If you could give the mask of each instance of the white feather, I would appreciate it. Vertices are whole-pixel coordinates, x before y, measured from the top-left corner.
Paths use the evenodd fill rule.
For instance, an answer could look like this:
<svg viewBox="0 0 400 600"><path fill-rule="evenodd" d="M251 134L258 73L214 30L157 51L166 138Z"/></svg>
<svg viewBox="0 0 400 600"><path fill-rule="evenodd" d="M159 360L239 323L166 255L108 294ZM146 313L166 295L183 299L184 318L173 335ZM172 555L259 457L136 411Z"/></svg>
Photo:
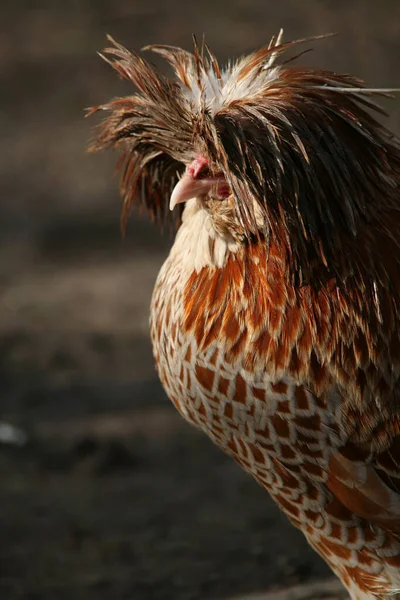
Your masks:
<svg viewBox="0 0 400 600"><path fill-rule="evenodd" d="M186 202L182 218L182 224L178 232L173 246L171 250L171 256L179 257L180 265L189 272L198 272L205 266L213 266L219 268L224 265L230 253L238 250L239 244L230 239L220 236L214 229L210 216L201 206L198 200L194 198Z"/></svg>

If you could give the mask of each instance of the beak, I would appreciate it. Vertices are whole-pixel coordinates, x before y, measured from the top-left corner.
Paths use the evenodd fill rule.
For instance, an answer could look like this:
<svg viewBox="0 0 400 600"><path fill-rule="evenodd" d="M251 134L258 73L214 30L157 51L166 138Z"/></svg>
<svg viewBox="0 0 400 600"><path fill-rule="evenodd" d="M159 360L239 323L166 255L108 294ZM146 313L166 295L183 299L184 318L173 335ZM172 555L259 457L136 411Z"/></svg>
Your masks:
<svg viewBox="0 0 400 600"><path fill-rule="evenodd" d="M195 178L190 172L186 172L176 185L173 190L171 195L169 208L172 211L177 204L184 202L199 195L204 195L215 185L221 180L221 177L215 177Z"/></svg>

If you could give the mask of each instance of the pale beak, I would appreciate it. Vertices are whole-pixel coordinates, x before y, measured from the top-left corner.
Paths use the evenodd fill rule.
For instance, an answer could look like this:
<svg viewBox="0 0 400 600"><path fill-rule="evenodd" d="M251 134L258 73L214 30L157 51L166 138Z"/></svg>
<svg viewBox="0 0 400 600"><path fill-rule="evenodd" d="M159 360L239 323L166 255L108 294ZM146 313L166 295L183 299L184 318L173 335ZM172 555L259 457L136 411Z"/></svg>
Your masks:
<svg viewBox="0 0 400 600"><path fill-rule="evenodd" d="M185 202L200 195L205 195L214 186L220 182L225 180L221 176L198 178L194 177L190 172L186 172L178 182L174 188L170 200L170 210L172 211L177 204Z"/></svg>

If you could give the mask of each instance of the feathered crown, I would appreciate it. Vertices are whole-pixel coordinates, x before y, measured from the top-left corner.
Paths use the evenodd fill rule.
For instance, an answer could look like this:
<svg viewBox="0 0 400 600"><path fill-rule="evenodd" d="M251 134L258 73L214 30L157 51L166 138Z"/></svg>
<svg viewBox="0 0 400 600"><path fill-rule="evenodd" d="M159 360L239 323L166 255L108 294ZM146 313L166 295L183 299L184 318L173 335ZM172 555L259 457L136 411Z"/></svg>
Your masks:
<svg viewBox="0 0 400 600"><path fill-rule="evenodd" d="M116 146L120 149L121 191L124 201L122 220L124 225L132 205L143 204L159 224L167 219L169 196L180 174L199 152L207 156L212 168L224 174L236 199L238 217L249 236L255 233L254 201L258 203L265 217L265 231L257 233L266 237L274 233L285 236L292 246L293 255L316 259L326 265L333 258L339 234L356 236L358 222L378 219L382 209L399 209L400 155L398 140L374 118L373 113L386 114L371 99L372 95L388 96L394 90L365 88L362 81L349 76L292 65L293 57L277 66L277 58L298 44L328 36L319 36L282 44L281 33L267 46L222 69L206 44L194 45L194 53L170 46L150 46L146 48L163 55L174 68L178 81L170 80L136 53L132 53L109 37L112 46L102 56L121 76L134 84L139 93L88 110L90 114L105 110L108 114L100 125L90 151Z"/></svg>

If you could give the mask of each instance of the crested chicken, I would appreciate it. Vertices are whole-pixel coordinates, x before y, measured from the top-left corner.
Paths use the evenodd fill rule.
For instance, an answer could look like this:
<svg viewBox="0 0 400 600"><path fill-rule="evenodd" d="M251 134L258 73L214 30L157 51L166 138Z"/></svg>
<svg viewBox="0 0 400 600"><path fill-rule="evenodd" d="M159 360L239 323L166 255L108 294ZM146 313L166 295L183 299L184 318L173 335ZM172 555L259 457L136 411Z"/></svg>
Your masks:
<svg viewBox="0 0 400 600"><path fill-rule="evenodd" d="M143 206L159 225L170 221L177 229L174 245L157 278L151 305L150 328L157 371L167 395L184 418L200 429L260 483L343 582L353 600L381 600L400 596L400 143L378 120L383 112L373 97L391 91L365 88L363 82L350 76L299 66L284 53L307 39L282 44L281 34L267 46L223 68L205 43L195 44L193 53L170 46L148 46L168 60L177 75L172 81L143 58L111 40L103 58L137 89L133 95L113 100L89 111L105 111L105 117L98 127L91 149L118 148L124 225L133 205Z"/></svg>

